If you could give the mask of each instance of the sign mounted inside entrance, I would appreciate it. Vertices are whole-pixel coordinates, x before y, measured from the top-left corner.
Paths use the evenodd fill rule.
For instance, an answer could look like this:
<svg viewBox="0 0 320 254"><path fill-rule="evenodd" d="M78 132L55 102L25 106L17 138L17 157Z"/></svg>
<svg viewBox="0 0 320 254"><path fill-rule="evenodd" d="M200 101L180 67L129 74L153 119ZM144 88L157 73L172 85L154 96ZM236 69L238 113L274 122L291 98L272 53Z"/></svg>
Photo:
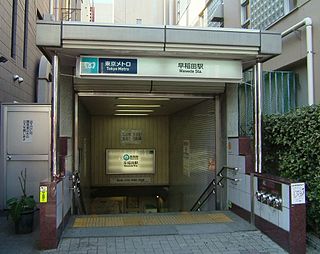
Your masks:
<svg viewBox="0 0 320 254"><path fill-rule="evenodd" d="M121 144L141 144L142 140L142 130L129 129L127 130L120 130L120 140Z"/></svg>
<svg viewBox="0 0 320 254"><path fill-rule="evenodd" d="M106 149L106 174L153 174L155 171L155 150L153 149L111 149Z"/></svg>
<svg viewBox="0 0 320 254"><path fill-rule="evenodd" d="M141 184L151 184L152 182L152 181L151 177L141 176L135 177L137 176L131 177L114 176L110 178L110 184L115 184L119 185L126 184L134 184L132 185Z"/></svg>
<svg viewBox="0 0 320 254"><path fill-rule="evenodd" d="M89 56L83 57L82 56L78 58L77 71L78 76L113 76L118 77L125 76L147 78L153 79L174 78L214 79L223 82L224 80L233 81L240 81L242 77L242 65L240 61L233 60L205 59L168 58L160 57L138 57L134 58L112 57Z"/></svg>

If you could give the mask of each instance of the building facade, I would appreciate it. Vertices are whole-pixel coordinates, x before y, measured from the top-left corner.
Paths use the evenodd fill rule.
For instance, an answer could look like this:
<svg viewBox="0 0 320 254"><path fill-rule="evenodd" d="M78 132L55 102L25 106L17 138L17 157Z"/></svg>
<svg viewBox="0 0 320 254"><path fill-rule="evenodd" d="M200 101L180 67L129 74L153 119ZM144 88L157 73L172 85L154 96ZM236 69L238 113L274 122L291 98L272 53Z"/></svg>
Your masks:
<svg viewBox="0 0 320 254"><path fill-rule="evenodd" d="M84 1L82 4L82 13L83 11L82 21L87 21L101 23L125 24L129 25L133 24L142 25L160 25L166 22L164 17L169 14L164 13L168 10L169 0L167 4L167 2L160 0L139 0L135 1L125 0L109 0L104 2Z"/></svg>
<svg viewBox="0 0 320 254"><path fill-rule="evenodd" d="M241 13L241 2L232 0L209 0L204 1L188 0L175 0L176 7L175 14L176 25L184 26L207 27L222 27L237 28L241 27L240 15Z"/></svg>
<svg viewBox="0 0 320 254"><path fill-rule="evenodd" d="M41 51L36 47L36 25L37 19L42 19L48 11L49 7L48 1L31 1L27 0L23 1L7 1L5 0L0 2L0 19L1 23L0 32L0 55L1 59L0 66L0 102L36 102L36 88L39 62L42 55Z"/></svg>
<svg viewBox="0 0 320 254"><path fill-rule="evenodd" d="M304 24L293 32L287 35L283 36L283 53L279 56L266 62L264 66L266 70L285 70L292 71L297 74L298 78L297 91L297 105L300 106L311 104L320 104L320 73L316 71L320 66L320 62L318 54L320 48L317 42L320 35L320 24L317 13L315 10L320 7L319 1L312 0L310 1L297 1L295 8L276 22L269 26L266 30L283 32L302 21ZM313 59L313 63L308 63L310 55ZM313 95L308 94L308 86L312 91ZM307 102L313 98L313 102ZM307 17L311 18L305 22ZM312 31L309 32L308 29L312 29Z"/></svg>
<svg viewBox="0 0 320 254"><path fill-rule="evenodd" d="M96 214L98 208L102 208L101 213L147 212L150 207L158 212L168 212L189 211L210 182L219 186L202 209L209 211L216 209L228 209L229 202L254 215L254 206L250 201L259 186L251 184L250 173L262 171L258 163L254 166L248 139L241 139L238 127L238 84L242 81L244 69L255 66L255 86L259 86L262 74L261 62L281 53L281 34L257 30L235 29L241 27L241 1L140 1L120 0L109 1L111 10L104 21L97 18L97 11L92 19L105 24L89 24L85 22L73 22L80 19L78 6L81 1L50 1L50 14L43 20L37 22L36 43L52 64L52 91L50 155L51 164L47 171L50 176L48 180L39 182L42 188L48 190L48 202L41 203L40 240L43 248L55 248L70 215L77 212ZM287 202L284 210L278 213L276 227L285 230L286 237L290 239L290 206ZM285 191L277 194L289 197L289 186ZM7 196L0 194L4 208ZM232 29L214 29L207 26L227 27ZM264 204L267 211L272 212L274 207ZM113 207L98 207L105 204L114 204ZM262 219L273 220L259 213ZM257 137L256 147L262 147ZM178 26L163 26L167 24L178 24ZM87 10L84 18L88 21ZM286 221L284 226L279 221Z"/></svg>
<svg viewBox="0 0 320 254"><path fill-rule="evenodd" d="M270 88L276 92L275 83L288 82L288 79L295 83L291 88L286 85L284 89L290 90L296 103L292 103L292 107L308 105L309 97L313 97L313 103L317 105L320 101L320 76L317 70L320 63L317 56L320 48L316 42L319 35L319 24L316 11L319 7L319 2L314 0L279 0L275 1L255 0L220 0L204 1L194 14L193 10L192 0L182 1L177 0L177 25L198 26L207 26L233 28L237 27L266 30L276 32L283 32L302 21L307 17L311 18L307 26L312 26L312 39L306 37L306 25L302 25L293 32L284 36L283 41L283 53L280 55L264 63L264 70L270 73L277 71L284 72L284 76L289 75L284 81L279 80L275 77L266 79L274 80L273 82L268 80ZM312 66L307 67L307 40L313 44L312 55L314 61ZM308 97L308 90L313 90L312 94ZM188 16L188 20L198 20L195 22L186 22ZM265 98L270 101L266 103L272 104L271 98ZM281 113L281 111L271 111L274 113ZM277 74L269 74L277 76ZM276 94L271 95L276 96Z"/></svg>
<svg viewBox="0 0 320 254"><path fill-rule="evenodd" d="M93 9L94 8L93 5L92 0L83 0L81 4L81 21L84 22L94 22Z"/></svg>

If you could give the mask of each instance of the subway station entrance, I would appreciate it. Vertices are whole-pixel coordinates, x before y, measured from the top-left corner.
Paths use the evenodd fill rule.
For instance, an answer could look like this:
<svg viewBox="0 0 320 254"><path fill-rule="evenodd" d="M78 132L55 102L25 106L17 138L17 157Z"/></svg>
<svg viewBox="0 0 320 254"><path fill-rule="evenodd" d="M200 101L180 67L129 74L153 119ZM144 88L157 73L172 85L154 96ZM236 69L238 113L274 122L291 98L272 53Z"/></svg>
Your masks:
<svg viewBox="0 0 320 254"><path fill-rule="evenodd" d="M228 209L228 189L239 181L239 177L229 172L239 169L236 162L229 166L227 141L229 137L238 137L237 84L242 80L242 71L258 63L281 52L281 38L279 34L254 30L230 29L188 28L164 26L158 27L126 26L64 22L39 21L37 27L37 44L51 61L53 67L52 112L52 181L47 183L49 190L58 190L52 195L56 208L55 224L59 237L70 215L80 215L72 221L74 227L98 225L122 224L131 226L170 223L192 221L198 224L216 221L232 221L232 215L215 211ZM42 212L44 227L53 216ZM241 159L241 173L245 179L245 165ZM243 181L243 188L250 188L248 181ZM256 78L260 77L262 68L256 74ZM171 217L173 213L178 213L177 217ZM49 211L43 203L44 211ZM153 219L156 214L159 221ZM234 190L231 195L238 195ZM193 211L203 211L198 214Z"/></svg>
<svg viewBox="0 0 320 254"><path fill-rule="evenodd" d="M129 55L112 55L103 56L81 55L76 57L76 75L73 81L73 87L75 94L75 144L75 164L77 175L80 179L80 199L76 210L81 214L161 213L167 212L212 211L216 209L215 189L217 146L216 139L221 137L221 124L220 113L216 115L216 107L220 111L219 96L224 93L227 81L231 86L242 79L242 66L240 60L200 58Z"/></svg>
<svg viewBox="0 0 320 254"><path fill-rule="evenodd" d="M81 91L78 98L78 117L79 171L81 186L81 192L84 206L82 211L89 214L147 213L190 211L202 193L215 178L216 129L215 100L214 94L159 94L129 93L109 94L97 93L91 96ZM201 205L201 210L215 210L215 198L211 189L205 204Z"/></svg>

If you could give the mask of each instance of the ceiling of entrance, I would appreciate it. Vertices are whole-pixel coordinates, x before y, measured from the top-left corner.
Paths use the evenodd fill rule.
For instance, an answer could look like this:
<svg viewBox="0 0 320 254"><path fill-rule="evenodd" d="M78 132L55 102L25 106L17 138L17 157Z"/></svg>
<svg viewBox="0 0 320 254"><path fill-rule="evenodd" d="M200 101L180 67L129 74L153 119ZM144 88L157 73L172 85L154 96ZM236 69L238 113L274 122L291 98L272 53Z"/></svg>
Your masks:
<svg viewBox="0 0 320 254"><path fill-rule="evenodd" d="M145 97L139 98L118 97L88 96L80 96L79 98L80 104L84 105L87 109L91 115L130 115L137 116L170 115L182 110L190 107L210 98L211 97L194 97L190 96L187 98L166 98L162 97L145 99Z"/></svg>

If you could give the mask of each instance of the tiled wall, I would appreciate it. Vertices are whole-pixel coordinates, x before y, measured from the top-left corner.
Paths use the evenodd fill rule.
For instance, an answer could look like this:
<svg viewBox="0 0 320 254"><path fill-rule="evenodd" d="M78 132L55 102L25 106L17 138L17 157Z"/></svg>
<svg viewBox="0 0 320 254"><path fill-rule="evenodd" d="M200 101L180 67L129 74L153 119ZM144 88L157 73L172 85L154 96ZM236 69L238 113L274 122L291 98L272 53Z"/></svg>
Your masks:
<svg viewBox="0 0 320 254"><path fill-rule="evenodd" d="M235 171L228 169L227 172L227 176L231 178L235 178L240 180L238 182L234 182L229 180L227 182L228 190L227 188L228 197L228 201L229 201L249 211L251 210L250 197L250 176L245 174L245 156L239 155L239 138L228 138L228 144L227 165L230 167L236 167L240 170Z"/></svg>
<svg viewBox="0 0 320 254"><path fill-rule="evenodd" d="M255 214L266 220L279 227L287 231L291 230L290 229L290 216L289 209L290 211L289 202L289 185L285 184L282 184L282 199L283 201L282 206L282 210L279 210L261 202L255 201ZM257 177L255 177L254 180L254 193L256 193L257 189Z"/></svg>
<svg viewBox="0 0 320 254"><path fill-rule="evenodd" d="M63 182L61 181L57 183L56 190L57 203L56 206L57 211L56 216L56 228L58 228L62 221L63 217Z"/></svg>
<svg viewBox="0 0 320 254"><path fill-rule="evenodd" d="M228 194L228 201L233 203L251 213L251 202L250 175L246 174L245 161L245 156L239 155L239 138L228 138L228 146L227 165L231 167L238 167L239 171L235 173L232 170L228 170L228 176L232 178L237 178L241 180L236 183L229 180L227 184L228 188L227 190ZM289 232L290 228L289 199L289 185L286 184L282 184L282 200L283 198L282 210L276 209L266 204L259 202L255 199L254 206L255 204L254 210L256 215ZM257 189L257 177L254 177L254 188L253 193L256 193Z"/></svg>

